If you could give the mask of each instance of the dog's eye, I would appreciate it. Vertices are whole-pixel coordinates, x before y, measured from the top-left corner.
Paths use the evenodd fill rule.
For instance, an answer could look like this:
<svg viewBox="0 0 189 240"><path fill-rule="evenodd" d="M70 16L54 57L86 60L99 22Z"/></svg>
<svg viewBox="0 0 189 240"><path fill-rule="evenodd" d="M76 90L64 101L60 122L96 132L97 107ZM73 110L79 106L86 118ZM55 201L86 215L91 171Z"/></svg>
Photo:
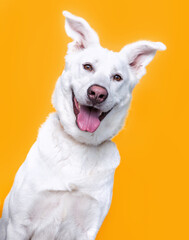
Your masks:
<svg viewBox="0 0 189 240"><path fill-rule="evenodd" d="M91 64L83 64L83 68L86 70L91 72L92 70L93 72L93 68Z"/></svg>
<svg viewBox="0 0 189 240"><path fill-rule="evenodd" d="M119 75L117 74L113 76L113 80L120 81L122 80L122 77Z"/></svg>

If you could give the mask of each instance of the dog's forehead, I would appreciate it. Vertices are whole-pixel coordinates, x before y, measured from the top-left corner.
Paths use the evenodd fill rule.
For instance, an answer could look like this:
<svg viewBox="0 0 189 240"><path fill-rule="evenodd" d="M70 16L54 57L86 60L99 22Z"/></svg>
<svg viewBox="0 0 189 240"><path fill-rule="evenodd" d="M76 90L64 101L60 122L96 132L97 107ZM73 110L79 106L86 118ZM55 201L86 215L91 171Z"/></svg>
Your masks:
<svg viewBox="0 0 189 240"><path fill-rule="evenodd" d="M121 69L126 66L126 62L125 60L119 52L114 52L110 50L100 47L97 47L93 48L88 48L84 50L81 57L81 61L87 62L95 64L99 64L110 68L116 68Z"/></svg>

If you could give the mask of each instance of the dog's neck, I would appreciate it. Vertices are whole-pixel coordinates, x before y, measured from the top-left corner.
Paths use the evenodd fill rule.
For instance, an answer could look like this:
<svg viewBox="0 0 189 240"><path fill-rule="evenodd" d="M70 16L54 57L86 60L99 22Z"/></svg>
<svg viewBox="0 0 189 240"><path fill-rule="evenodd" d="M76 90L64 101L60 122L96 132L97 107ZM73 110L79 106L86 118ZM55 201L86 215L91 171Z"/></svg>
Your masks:
<svg viewBox="0 0 189 240"><path fill-rule="evenodd" d="M88 145L77 141L68 134L65 131L61 124L57 113L52 113L48 118L41 128L38 135L37 144L40 156L45 162L48 162L48 166L52 166L52 168L57 168L57 172L59 172L60 168L65 169L65 164L69 163L68 165L74 166L80 171L79 169L86 169L88 165L88 169L92 168L94 165L98 166L98 169L115 169L119 164L119 153L114 142L108 140L96 146L94 145Z"/></svg>

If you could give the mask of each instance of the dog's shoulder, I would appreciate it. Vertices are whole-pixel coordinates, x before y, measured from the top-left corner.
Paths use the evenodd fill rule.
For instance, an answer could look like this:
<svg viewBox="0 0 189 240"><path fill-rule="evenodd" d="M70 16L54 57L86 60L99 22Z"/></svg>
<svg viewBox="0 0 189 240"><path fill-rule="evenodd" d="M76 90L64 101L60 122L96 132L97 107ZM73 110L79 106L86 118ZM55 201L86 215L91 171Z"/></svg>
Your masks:
<svg viewBox="0 0 189 240"><path fill-rule="evenodd" d="M98 150L99 154L101 157L100 166L102 169L107 167L109 169L116 169L118 166L120 162L120 157L119 152L117 148L115 143L111 141L107 141L105 142L99 146L98 145Z"/></svg>

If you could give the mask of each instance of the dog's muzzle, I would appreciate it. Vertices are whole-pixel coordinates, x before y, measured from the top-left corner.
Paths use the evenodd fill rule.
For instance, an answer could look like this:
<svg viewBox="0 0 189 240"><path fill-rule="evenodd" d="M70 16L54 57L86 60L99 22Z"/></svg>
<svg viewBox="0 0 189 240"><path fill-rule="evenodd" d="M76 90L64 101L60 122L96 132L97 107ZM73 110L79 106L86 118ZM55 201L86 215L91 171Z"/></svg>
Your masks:
<svg viewBox="0 0 189 240"><path fill-rule="evenodd" d="M98 85L92 85L88 90L88 97L89 99L93 106L88 105L81 105L77 100L74 94L73 90L72 89L72 94L73 108L76 118L76 123L78 127L81 131L84 131L92 133L96 131L99 126L101 122L112 109L106 112L102 112L99 108L92 107L98 104L102 103L107 99L108 93L106 89Z"/></svg>

